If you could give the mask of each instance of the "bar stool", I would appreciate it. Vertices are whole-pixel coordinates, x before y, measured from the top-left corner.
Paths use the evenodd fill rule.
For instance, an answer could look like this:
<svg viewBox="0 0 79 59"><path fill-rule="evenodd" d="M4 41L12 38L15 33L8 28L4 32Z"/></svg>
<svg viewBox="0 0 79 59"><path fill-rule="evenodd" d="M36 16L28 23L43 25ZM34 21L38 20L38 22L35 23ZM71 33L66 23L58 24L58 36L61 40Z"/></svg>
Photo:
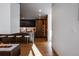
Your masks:
<svg viewBox="0 0 79 59"><path fill-rule="evenodd" d="M1 35L0 38L5 38L6 36L5 35Z"/></svg>
<svg viewBox="0 0 79 59"><path fill-rule="evenodd" d="M28 43L30 36L31 35L27 35L23 36L25 37L25 43L26 41L27 39L27 43Z"/></svg>
<svg viewBox="0 0 79 59"><path fill-rule="evenodd" d="M1 41L3 43L7 43L5 42L8 40L4 39L8 37L6 35L0 35Z"/></svg>
<svg viewBox="0 0 79 59"><path fill-rule="evenodd" d="M31 36L30 39L32 42L33 44L34 42L34 32L31 32L30 35Z"/></svg>
<svg viewBox="0 0 79 59"><path fill-rule="evenodd" d="M14 37L16 36L12 35L8 35L8 37L7 35L9 43L14 43L15 42Z"/></svg>
<svg viewBox="0 0 79 59"><path fill-rule="evenodd" d="M18 41L21 41L22 35L16 35L16 43L18 43Z"/></svg>

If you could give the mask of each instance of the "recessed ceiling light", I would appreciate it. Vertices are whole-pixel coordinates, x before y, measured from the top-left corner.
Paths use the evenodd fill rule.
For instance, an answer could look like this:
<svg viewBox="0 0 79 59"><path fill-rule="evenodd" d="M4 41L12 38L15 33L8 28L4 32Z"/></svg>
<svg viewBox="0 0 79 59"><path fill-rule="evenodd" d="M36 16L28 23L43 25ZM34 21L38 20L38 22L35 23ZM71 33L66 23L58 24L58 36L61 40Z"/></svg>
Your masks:
<svg viewBox="0 0 79 59"><path fill-rule="evenodd" d="M42 12L42 10L40 9L37 11Z"/></svg>

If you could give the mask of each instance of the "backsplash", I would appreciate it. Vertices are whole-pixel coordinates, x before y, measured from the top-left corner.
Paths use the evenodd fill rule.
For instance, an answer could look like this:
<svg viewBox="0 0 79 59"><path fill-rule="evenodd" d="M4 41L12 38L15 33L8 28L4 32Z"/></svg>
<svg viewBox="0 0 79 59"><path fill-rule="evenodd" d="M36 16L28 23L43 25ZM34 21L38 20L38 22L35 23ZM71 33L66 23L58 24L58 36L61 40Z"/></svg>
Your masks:
<svg viewBox="0 0 79 59"><path fill-rule="evenodd" d="M29 32L35 32L36 31L36 27L20 27L20 32L24 32L22 33Z"/></svg>

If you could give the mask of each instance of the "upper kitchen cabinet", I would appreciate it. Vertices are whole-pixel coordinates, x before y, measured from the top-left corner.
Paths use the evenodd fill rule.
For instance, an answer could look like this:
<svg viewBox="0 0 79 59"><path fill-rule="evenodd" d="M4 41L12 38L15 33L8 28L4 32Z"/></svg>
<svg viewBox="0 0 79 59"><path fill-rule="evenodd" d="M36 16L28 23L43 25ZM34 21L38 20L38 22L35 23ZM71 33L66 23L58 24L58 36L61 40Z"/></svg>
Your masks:
<svg viewBox="0 0 79 59"><path fill-rule="evenodd" d="M0 17L1 15L0 20L0 34L6 34L19 32L20 29L19 29L20 15L20 4L12 3L0 3Z"/></svg>

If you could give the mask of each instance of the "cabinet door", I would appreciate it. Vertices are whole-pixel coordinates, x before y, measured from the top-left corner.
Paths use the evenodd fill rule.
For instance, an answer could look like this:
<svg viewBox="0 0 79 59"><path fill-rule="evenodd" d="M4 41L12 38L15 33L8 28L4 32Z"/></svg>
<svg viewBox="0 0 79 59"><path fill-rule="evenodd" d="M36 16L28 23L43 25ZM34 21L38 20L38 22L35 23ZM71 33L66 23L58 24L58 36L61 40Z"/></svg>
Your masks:
<svg viewBox="0 0 79 59"><path fill-rule="evenodd" d="M42 19L37 19L36 22L36 37L47 37L47 18L42 18L44 19L40 18Z"/></svg>
<svg viewBox="0 0 79 59"><path fill-rule="evenodd" d="M37 20L36 23L36 37L43 37L44 35L44 21L42 20Z"/></svg>
<svg viewBox="0 0 79 59"><path fill-rule="evenodd" d="M45 21L45 37L47 37L48 28L47 19Z"/></svg>

